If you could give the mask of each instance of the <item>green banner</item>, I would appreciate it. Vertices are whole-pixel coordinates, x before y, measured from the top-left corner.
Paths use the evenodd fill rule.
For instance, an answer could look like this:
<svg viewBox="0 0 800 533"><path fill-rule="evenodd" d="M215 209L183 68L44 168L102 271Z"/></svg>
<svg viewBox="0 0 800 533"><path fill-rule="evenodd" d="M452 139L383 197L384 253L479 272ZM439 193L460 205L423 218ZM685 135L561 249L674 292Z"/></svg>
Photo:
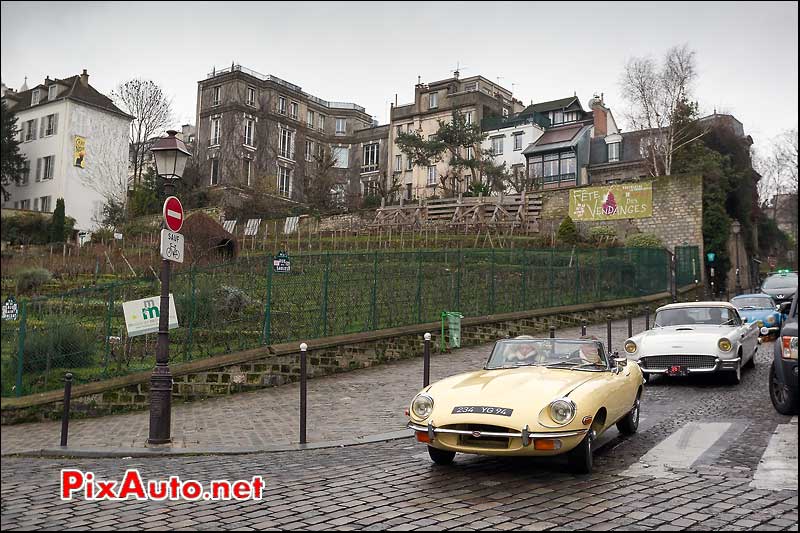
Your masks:
<svg viewBox="0 0 800 533"><path fill-rule="evenodd" d="M652 216L652 181L642 183L631 183L579 188L570 190L569 209L569 215L575 221L587 221L610 220L637 218L646 218Z"/></svg>

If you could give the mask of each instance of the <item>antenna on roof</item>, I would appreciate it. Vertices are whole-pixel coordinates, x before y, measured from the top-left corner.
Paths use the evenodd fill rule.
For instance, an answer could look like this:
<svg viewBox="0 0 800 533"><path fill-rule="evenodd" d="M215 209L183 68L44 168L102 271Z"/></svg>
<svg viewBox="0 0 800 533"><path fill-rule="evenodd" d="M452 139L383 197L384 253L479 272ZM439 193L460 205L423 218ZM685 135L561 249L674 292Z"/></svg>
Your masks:
<svg viewBox="0 0 800 533"><path fill-rule="evenodd" d="M470 67L464 67L460 66L460 61L457 61L457 64L455 70L453 70L449 71L453 74L454 78L458 79L460 75L460 71L463 69L464 70L468 69Z"/></svg>

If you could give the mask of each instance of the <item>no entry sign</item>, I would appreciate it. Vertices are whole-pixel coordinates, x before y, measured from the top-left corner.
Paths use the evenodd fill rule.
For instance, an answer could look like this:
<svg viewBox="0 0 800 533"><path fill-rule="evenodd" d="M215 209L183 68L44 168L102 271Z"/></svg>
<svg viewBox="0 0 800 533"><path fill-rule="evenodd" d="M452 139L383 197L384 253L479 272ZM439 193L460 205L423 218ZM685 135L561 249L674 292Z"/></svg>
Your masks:
<svg viewBox="0 0 800 533"><path fill-rule="evenodd" d="M177 197L171 196L165 200L163 208L163 214L166 225L168 229L174 232L179 232L183 224L184 214L182 205Z"/></svg>

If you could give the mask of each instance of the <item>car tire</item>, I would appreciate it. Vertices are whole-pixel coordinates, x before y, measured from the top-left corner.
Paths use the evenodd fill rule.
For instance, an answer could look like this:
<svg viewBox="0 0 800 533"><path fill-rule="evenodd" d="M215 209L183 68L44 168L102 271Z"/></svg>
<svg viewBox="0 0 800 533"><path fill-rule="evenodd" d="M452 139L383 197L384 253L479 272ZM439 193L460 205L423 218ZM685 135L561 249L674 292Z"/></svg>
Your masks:
<svg viewBox="0 0 800 533"><path fill-rule="evenodd" d="M428 446L429 455L435 464L442 466L447 466L452 464L455 456L456 452L447 451Z"/></svg>
<svg viewBox="0 0 800 533"><path fill-rule="evenodd" d="M769 372L769 391L771 400L774 407L780 414L787 415L792 415L797 414L798 410L797 400L794 394L780 380L775 370L774 364L771 364Z"/></svg>
<svg viewBox="0 0 800 533"><path fill-rule="evenodd" d="M729 374L727 376L728 383L731 385L738 385L741 383L742 369L742 365L741 360L737 363L737 367L735 371L731 372L729 371L725 373Z"/></svg>
<svg viewBox="0 0 800 533"><path fill-rule="evenodd" d="M621 419L617 422L616 426L620 433L624 435L631 435L636 433L638 429L640 413L640 401L637 397L633 408Z"/></svg>
<svg viewBox="0 0 800 533"><path fill-rule="evenodd" d="M751 358L744 366L744 368L752 369L755 368L755 363L756 353L753 353Z"/></svg>
<svg viewBox="0 0 800 533"><path fill-rule="evenodd" d="M584 438L579 445L569 452L568 459L569 469L575 474L591 474L593 466L593 450L594 430L589 430Z"/></svg>

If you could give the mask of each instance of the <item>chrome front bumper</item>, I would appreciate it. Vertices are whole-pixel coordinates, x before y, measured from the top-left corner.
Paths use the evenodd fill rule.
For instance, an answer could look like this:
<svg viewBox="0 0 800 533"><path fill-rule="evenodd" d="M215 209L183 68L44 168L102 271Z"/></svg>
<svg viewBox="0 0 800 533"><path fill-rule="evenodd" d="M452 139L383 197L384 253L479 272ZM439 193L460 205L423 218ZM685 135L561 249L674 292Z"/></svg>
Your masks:
<svg viewBox="0 0 800 533"><path fill-rule="evenodd" d="M588 429L554 432L530 432L527 425L519 432L490 432L448 429L444 428L436 428L430 423L426 426L409 422L406 427L415 431L426 432L430 440L433 441L437 433L445 434L468 435L475 438L488 437L513 438L521 438L524 446L528 446L532 443L532 439L541 438L563 438L577 436L585 434Z"/></svg>
<svg viewBox="0 0 800 533"><path fill-rule="evenodd" d="M687 370L690 373L711 373L721 371L735 371L739 362L741 361L741 358L727 359L723 359L716 357L714 361L714 366L705 368L696 368L688 367ZM659 368L649 369L644 367L640 364L640 368L643 373L652 374L666 374L669 370L665 368ZM637 362L650 357L664 357L664 355L653 355L649 356L642 356Z"/></svg>

